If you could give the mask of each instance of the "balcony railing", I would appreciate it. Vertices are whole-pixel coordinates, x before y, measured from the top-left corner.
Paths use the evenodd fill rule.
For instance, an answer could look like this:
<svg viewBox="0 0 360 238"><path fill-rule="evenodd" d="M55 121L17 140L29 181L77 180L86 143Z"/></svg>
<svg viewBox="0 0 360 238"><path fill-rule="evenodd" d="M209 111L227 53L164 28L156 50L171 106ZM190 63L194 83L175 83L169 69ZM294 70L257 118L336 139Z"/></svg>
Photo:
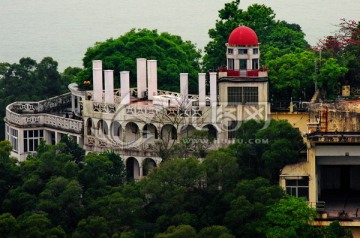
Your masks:
<svg viewBox="0 0 360 238"><path fill-rule="evenodd" d="M81 133L83 128L83 121L76 118L68 118L62 115L58 115L60 111L66 109L71 103L71 94L67 93L59 96L37 102L15 102L7 106L6 111L6 122L14 124L21 127L30 126L34 126L39 127L43 126L63 130L68 132ZM50 113L56 113L56 115Z"/></svg>
<svg viewBox="0 0 360 238"><path fill-rule="evenodd" d="M178 92L174 92L165 90L159 90L161 89L157 90L157 95L169 95L179 97L182 95ZM114 100L115 104L120 104L121 99L120 94L121 96L120 89L114 89ZM91 90L89 91L87 91L84 93L86 101L87 100L92 100L93 98L93 91ZM137 97L138 91L137 93L137 88L130 88L130 95L134 97ZM198 95L194 94L189 94L188 97L188 99L198 99ZM104 100L105 91L103 93L103 97L102 97Z"/></svg>
<svg viewBox="0 0 360 238"><path fill-rule="evenodd" d="M315 142L322 143L360 143L360 132L311 132L313 133L308 133L307 136L308 140Z"/></svg>

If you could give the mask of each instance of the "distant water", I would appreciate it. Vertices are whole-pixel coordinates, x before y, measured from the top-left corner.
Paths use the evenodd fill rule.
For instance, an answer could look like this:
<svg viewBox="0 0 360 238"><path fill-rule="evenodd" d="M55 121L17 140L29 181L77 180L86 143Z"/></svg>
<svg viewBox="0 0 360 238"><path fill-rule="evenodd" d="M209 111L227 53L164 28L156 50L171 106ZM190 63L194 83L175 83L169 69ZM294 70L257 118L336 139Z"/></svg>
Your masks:
<svg viewBox="0 0 360 238"><path fill-rule="evenodd" d="M208 29L214 27L219 11L228 0L183 0L179 1L169 0L64 0L0 0L0 62L17 62L22 57L30 57L39 61L46 56L50 56L59 62L59 67L61 71L68 66L81 67L82 59L87 48L99 41L104 41L111 37L115 38L127 32L132 28L140 28L157 29L161 32L165 31L180 36L185 40L189 40L196 44L201 50L208 42ZM327 1L323 0L241 0L241 6L244 10L250 5L256 3L265 4L274 10L278 19L299 24L306 34L306 38L311 45L315 44L317 40L335 31L340 18L360 20L360 0Z"/></svg>

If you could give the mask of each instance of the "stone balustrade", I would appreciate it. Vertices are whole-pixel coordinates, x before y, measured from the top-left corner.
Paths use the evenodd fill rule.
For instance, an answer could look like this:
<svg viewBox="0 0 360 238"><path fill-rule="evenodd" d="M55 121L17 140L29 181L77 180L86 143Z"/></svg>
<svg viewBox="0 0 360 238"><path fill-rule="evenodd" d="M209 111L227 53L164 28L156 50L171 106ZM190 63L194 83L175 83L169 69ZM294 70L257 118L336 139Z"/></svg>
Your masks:
<svg viewBox="0 0 360 238"><path fill-rule="evenodd" d="M154 157L158 157L157 152L150 150L148 150L148 144L141 144L134 142L130 142L116 141L106 137L102 138L100 138L93 136L86 136L85 143L86 146L91 147L96 147L104 149L108 149L116 151L122 153L120 154L125 154L128 156L133 156Z"/></svg>
<svg viewBox="0 0 360 238"><path fill-rule="evenodd" d="M32 113L40 113L53 112L58 111L67 107L71 105L71 93L67 93L62 95L36 102L16 102L12 103L7 106L7 110L13 111L13 112L21 114Z"/></svg>
<svg viewBox="0 0 360 238"><path fill-rule="evenodd" d="M158 90L157 93L157 95L168 95L172 96L179 97L181 96L179 92L175 92L164 90ZM114 99L116 104L119 104L120 102L120 89L115 89L114 92ZM93 98L93 91L91 90L92 91L87 91L82 95L84 95L86 100L92 100ZM137 95L137 88L130 88L130 95L134 96L135 98ZM195 94L189 94L188 97L188 99L198 100L199 95ZM102 98L104 99L104 97L105 91Z"/></svg>
<svg viewBox="0 0 360 238"><path fill-rule="evenodd" d="M50 112L57 112L71 105L71 94L67 93L59 96L37 102L16 102L9 104L6 108L6 116L5 118L6 122L22 127L27 127L31 126L40 127L49 127L69 132L81 133L83 129L83 121L81 120L69 118L59 115L54 115Z"/></svg>
<svg viewBox="0 0 360 238"><path fill-rule="evenodd" d="M93 112L108 113L138 116L154 116L160 113L165 113L170 116L180 115L186 117L198 117L202 116L202 111L198 106L194 106L189 108L176 107L172 107L166 108L162 106L155 105L149 104L148 105L144 104L134 104L124 105L104 103L94 102L87 102L92 105L91 107Z"/></svg>

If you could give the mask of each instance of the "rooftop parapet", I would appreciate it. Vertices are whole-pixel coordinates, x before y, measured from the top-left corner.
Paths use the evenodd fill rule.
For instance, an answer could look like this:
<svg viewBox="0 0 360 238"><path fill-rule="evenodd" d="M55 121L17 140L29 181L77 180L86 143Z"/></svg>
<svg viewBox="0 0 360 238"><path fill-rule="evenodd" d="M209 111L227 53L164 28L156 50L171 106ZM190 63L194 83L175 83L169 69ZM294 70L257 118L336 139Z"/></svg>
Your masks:
<svg viewBox="0 0 360 238"><path fill-rule="evenodd" d="M314 141L348 142L360 142L360 101L356 100L357 101L344 101L332 103L315 103L309 105L308 138Z"/></svg>

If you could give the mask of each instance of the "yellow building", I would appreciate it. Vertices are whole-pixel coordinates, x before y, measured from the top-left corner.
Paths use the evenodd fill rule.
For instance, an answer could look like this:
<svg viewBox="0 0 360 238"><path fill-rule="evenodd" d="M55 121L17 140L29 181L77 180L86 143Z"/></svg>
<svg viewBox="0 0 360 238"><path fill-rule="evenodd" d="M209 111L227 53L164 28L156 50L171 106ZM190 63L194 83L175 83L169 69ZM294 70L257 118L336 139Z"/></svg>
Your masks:
<svg viewBox="0 0 360 238"><path fill-rule="evenodd" d="M299 197L306 197L310 205L316 208L319 214L317 219L313 224L319 226L326 226L335 220L339 220L341 225L349 227L353 231L354 237L360 237L360 121L360 103L357 101L342 101L334 103L310 103L308 109L308 115L306 119L298 114L274 114L271 116L275 119L285 118L293 125L302 131L306 131L307 156L306 160L292 165L287 165L282 169L280 177L280 185L285 189L287 193ZM307 128L303 128L306 121Z"/></svg>

